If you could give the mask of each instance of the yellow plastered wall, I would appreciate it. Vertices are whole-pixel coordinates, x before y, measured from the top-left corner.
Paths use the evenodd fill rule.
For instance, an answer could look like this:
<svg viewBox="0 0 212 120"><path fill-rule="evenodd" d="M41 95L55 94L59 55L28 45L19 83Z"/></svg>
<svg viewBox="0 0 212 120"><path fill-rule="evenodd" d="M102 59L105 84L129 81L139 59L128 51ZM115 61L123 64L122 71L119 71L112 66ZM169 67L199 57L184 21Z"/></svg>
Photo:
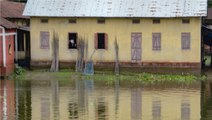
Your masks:
<svg viewBox="0 0 212 120"><path fill-rule="evenodd" d="M140 24L132 24L132 18L105 18L105 24L98 24L97 21L98 18L77 18L77 24L70 24L68 20L72 18L48 18L48 23L40 23L41 18L37 17L32 17L31 20L31 55L32 61L47 61L51 60L52 52L51 43L54 30L59 36L59 57L60 61L75 61L77 57L77 49L68 49L68 32L76 32L78 36L83 38L88 41L88 57L89 59L94 50L94 34L103 32L108 34L108 50L96 50L93 57L93 61L108 62L113 62L115 59L115 53L114 42L116 36L119 46L119 58L121 62L131 62L131 32L138 32L142 33L141 51L141 62L179 62L200 63L201 49L201 18L190 18L190 24L182 24L182 18L162 18L160 24L153 24L152 19L148 18L140 18ZM50 49L40 49L40 31L50 31ZM188 50L181 50L181 32L190 32L191 36L191 48ZM152 51L152 32L161 33L161 51Z"/></svg>

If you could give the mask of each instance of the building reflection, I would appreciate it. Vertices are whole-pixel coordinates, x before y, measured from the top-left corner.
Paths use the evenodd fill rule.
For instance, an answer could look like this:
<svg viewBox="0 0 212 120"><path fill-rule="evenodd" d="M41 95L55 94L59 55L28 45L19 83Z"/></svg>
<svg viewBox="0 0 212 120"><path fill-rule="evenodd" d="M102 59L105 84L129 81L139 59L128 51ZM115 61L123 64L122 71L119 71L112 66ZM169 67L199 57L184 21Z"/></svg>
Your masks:
<svg viewBox="0 0 212 120"><path fill-rule="evenodd" d="M184 88L180 87L172 88L159 88L155 89L151 87L147 88L143 87L132 88L120 86L119 80L115 82L114 86L107 87L103 85L98 85L94 86L94 80L80 80L62 83L56 80L37 81L16 81L16 85L13 81L0 81L0 119L3 120L13 119L22 120L74 120L78 119L83 120L145 120L169 120L173 119L188 120L199 119L201 118L200 114L200 90L199 86L192 88ZM201 112L202 118L207 118L211 119L211 104L212 82L202 82L202 110Z"/></svg>
<svg viewBox="0 0 212 120"><path fill-rule="evenodd" d="M40 112L41 116L41 120L50 120L50 104L49 93L48 92L46 93L42 95L41 94L40 100L41 108Z"/></svg>
<svg viewBox="0 0 212 120"><path fill-rule="evenodd" d="M210 80L206 81L202 81L201 88L201 117L202 119L200 120L211 120L212 118L212 81L208 81Z"/></svg>
<svg viewBox="0 0 212 120"><path fill-rule="evenodd" d="M94 101L93 94L94 88L94 84L93 80L76 80L75 83L75 92L70 92L72 93L70 97L68 105L70 107L68 108L69 114L69 119L80 119L85 120L89 118L93 118L95 116L94 109L95 109L94 104L93 104L95 100Z"/></svg>
<svg viewBox="0 0 212 120"><path fill-rule="evenodd" d="M0 119L3 120L11 120L15 119L15 96L14 81L8 80L0 80Z"/></svg>
<svg viewBox="0 0 212 120"><path fill-rule="evenodd" d="M185 100L182 100L181 107L181 120L190 120L190 102Z"/></svg>
<svg viewBox="0 0 212 120"><path fill-rule="evenodd" d="M153 120L161 120L161 102L160 98L154 97L153 96L152 107L152 114Z"/></svg>
<svg viewBox="0 0 212 120"><path fill-rule="evenodd" d="M69 110L68 108L69 114L69 118L70 120L75 119L79 118L78 117L78 105L79 104L75 103L70 102L69 105Z"/></svg>
<svg viewBox="0 0 212 120"><path fill-rule="evenodd" d="M31 99L31 81L27 81L17 80L16 83L16 98L14 99L16 102L16 109L17 119L30 120L32 115Z"/></svg>
<svg viewBox="0 0 212 120"><path fill-rule="evenodd" d="M60 116L59 118L60 115L59 108L60 103L59 105L60 102L59 99L60 101L60 97L59 94L60 96L59 92L60 94L59 89L59 81L57 80L53 80L51 81L52 95L52 100L53 112L53 116L54 120L59 120Z"/></svg>
<svg viewBox="0 0 212 120"><path fill-rule="evenodd" d="M105 98L104 97L100 97L97 99L96 114L96 119L99 120L108 120L107 117L108 110L108 106L106 105Z"/></svg>
<svg viewBox="0 0 212 120"><path fill-rule="evenodd" d="M50 97L51 93L50 89L51 91L50 87L49 82L43 82L42 86L40 88L39 86L40 92L41 92L39 98L40 98L39 102L40 100L40 108L41 106L40 110L41 120L50 120Z"/></svg>
<svg viewBox="0 0 212 120"><path fill-rule="evenodd" d="M132 88L131 91L131 120L141 120L141 106L142 108L141 103L142 103L141 99L142 97L140 88Z"/></svg>

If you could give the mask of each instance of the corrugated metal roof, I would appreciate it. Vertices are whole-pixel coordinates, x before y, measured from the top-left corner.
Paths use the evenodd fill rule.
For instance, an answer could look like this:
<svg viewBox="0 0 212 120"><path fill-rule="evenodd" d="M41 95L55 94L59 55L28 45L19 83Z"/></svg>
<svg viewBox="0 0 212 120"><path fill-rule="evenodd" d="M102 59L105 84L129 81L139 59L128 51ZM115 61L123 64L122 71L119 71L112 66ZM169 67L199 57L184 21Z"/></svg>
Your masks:
<svg viewBox="0 0 212 120"><path fill-rule="evenodd" d="M25 7L25 5L26 4L22 3L7 1L0 1L0 16L6 18L21 18L28 19L30 18L22 15Z"/></svg>
<svg viewBox="0 0 212 120"><path fill-rule="evenodd" d="M0 18L0 25L8 29L14 28L18 28L19 27L15 24L1 17Z"/></svg>
<svg viewBox="0 0 212 120"><path fill-rule="evenodd" d="M191 17L206 16L207 14L207 0L28 0L28 1L23 14L27 16L36 16L57 17Z"/></svg>

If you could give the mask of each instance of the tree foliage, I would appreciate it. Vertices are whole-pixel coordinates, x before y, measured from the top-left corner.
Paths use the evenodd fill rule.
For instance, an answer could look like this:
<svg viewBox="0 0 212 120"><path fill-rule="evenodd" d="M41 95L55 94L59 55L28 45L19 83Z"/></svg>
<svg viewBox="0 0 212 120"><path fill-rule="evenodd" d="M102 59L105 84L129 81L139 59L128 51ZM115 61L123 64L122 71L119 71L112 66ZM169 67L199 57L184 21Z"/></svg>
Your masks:
<svg viewBox="0 0 212 120"><path fill-rule="evenodd" d="M212 0L208 0L208 8L212 8Z"/></svg>
<svg viewBox="0 0 212 120"><path fill-rule="evenodd" d="M9 0L7 1L19 2L26 3L28 1L26 0Z"/></svg>

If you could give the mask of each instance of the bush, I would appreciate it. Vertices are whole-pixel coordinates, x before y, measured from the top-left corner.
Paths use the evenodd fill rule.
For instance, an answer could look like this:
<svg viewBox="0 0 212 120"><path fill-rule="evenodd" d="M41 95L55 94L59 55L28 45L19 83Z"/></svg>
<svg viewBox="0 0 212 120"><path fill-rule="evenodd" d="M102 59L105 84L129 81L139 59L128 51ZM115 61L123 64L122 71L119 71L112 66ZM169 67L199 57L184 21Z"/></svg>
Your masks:
<svg viewBox="0 0 212 120"><path fill-rule="evenodd" d="M23 75L25 73L25 69L21 68L23 67L17 66L15 70L15 74L18 75Z"/></svg>

